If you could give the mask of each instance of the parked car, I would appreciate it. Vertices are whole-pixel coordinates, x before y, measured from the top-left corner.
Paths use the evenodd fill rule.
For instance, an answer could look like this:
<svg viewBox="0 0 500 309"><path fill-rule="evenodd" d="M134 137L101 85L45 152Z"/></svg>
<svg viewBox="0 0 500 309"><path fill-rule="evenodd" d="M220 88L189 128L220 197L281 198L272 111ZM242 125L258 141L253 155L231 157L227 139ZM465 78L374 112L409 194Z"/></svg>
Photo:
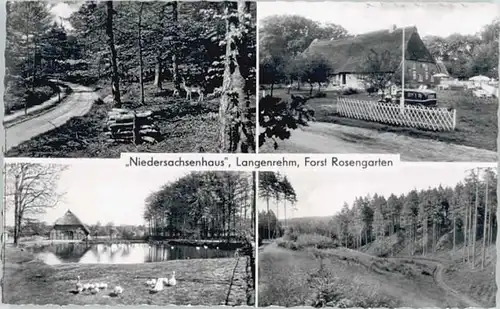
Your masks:
<svg viewBox="0 0 500 309"><path fill-rule="evenodd" d="M437 96L435 91L427 89L404 89L404 103L410 105L433 106L437 106ZM383 101L388 103L390 102L398 104L400 103L402 91L398 90L394 96L388 96L383 99Z"/></svg>

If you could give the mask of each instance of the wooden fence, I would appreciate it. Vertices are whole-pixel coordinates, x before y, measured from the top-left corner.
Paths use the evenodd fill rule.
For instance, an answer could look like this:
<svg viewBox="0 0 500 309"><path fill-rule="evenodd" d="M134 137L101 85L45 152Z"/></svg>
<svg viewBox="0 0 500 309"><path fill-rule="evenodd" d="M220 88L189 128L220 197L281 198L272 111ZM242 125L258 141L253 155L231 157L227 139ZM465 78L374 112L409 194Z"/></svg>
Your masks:
<svg viewBox="0 0 500 309"><path fill-rule="evenodd" d="M108 114L107 127L108 131L107 134L112 141L120 143L130 143L139 144L145 141L150 143L154 143L160 140L161 135L158 128L153 123L151 111L147 111L138 113L137 112L125 109L112 109Z"/></svg>
<svg viewBox="0 0 500 309"><path fill-rule="evenodd" d="M436 107L427 107L412 105L406 105L402 111L399 104L349 99L343 98L338 98L337 107L337 112L340 116L383 123L392 125L409 127L435 131L453 131L456 127L456 110Z"/></svg>

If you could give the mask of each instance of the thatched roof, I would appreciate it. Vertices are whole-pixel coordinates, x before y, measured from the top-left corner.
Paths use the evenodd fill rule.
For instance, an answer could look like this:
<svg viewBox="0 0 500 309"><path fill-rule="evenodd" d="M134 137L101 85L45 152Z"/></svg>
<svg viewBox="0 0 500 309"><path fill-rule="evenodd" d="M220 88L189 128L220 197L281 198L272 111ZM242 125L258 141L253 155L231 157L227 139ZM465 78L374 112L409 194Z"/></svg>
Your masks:
<svg viewBox="0 0 500 309"><path fill-rule="evenodd" d="M363 68L371 52L379 54L387 52L391 54L391 64L383 71L390 72L394 72L400 64L402 59L402 31L405 30L405 40L406 48L405 59L423 62L435 63L434 58L427 49L418 34L416 27L409 27L405 28L396 28L392 30L381 30L341 39L333 40L314 40L304 52L305 55L318 53L330 60L334 73L364 73Z"/></svg>
<svg viewBox="0 0 500 309"><path fill-rule="evenodd" d="M86 233L90 233L90 231L86 225L82 223L82 221L74 214L69 210L67 210L67 212L60 218L55 221L54 226L78 226L82 228Z"/></svg>

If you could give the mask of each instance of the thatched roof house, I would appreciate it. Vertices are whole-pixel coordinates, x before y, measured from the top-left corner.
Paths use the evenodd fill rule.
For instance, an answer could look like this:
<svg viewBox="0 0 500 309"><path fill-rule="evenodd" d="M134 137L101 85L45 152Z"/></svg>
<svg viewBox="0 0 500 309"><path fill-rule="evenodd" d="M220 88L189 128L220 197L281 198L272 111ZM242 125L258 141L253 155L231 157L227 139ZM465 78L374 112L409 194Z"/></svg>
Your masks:
<svg viewBox="0 0 500 309"><path fill-rule="evenodd" d="M74 214L68 209L65 214L55 222L53 227L50 233L50 239L57 240L80 240L87 239L90 233L90 231L86 225Z"/></svg>
<svg viewBox="0 0 500 309"><path fill-rule="evenodd" d="M386 30L381 30L335 40L314 40L304 52L305 55L312 54L320 54L328 59L333 69L334 74L339 84L345 85L349 83L348 79L356 79L353 75L361 75L369 73L367 63L371 55L376 54L381 55L385 53L389 55L380 65L380 73L396 73L401 69L402 55L402 38L403 30L405 33L405 55L406 79L410 82L429 84L434 82L432 75L442 71L437 65L436 61L425 45L419 35L416 27L408 27L406 28L394 28Z"/></svg>

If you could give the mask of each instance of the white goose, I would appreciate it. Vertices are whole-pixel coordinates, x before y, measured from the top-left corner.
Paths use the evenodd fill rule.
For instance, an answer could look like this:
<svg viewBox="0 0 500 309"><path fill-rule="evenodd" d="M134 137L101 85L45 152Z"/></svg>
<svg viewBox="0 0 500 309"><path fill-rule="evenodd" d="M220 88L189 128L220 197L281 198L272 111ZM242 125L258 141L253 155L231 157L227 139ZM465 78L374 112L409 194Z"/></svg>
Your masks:
<svg viewBox="0 0 500 309"><path fill-rule="evenodd" d="M80 281L80 276L77 276L76 290L80 293L84 290L83 285Z"/></svg>
<svg viewBox="0 0 500 309"><path fill-rule="evenodd" d="M97 294L99 292L99 288L97 287L95 287L90 290L91 294Z"/></svg>
<svg viewBox="0 0 500 309"><path fill-rule="evenodd" d="M200 250L200 247L196 246L196 250Z"/></svg>
<svg viewBox="0 0 500 309"><path fill-rule="evenodd" d="M175 270L174 272L173 270L172 275L168 280L168 285L170 286L174 286L176 285Z"/></svg>
<svg viewBox="0 0 500 309"><path fill-rule="evenodd" d="M158 292L163 290L164 286L164 280L162 278L158 278L155 285L152 289L153 292Z"/></svg>
<svg viewBox="0 0 500 309"><path fill-rule="evenodd" d="M203 247L204 249L208 249L208 246L204 245Z"/></svg>
<svg viewBox="0 0 500 309"><path fill-rule="evenodd" d="M83 285L83 290L90 290L91 288L91 284L87 283Z"/></svg>
<svg viewBox="0 0 500 309"><path fill-rule="evenodd" d="M120 286L116 286L113 291L114 294L118 295L123 293L123 288Z"/></svg>
<svg viewBox="0 0 500 309"><path fill-rule="evenodd" d="M156 279L149 279L151 280L147 280L145 284L148 286L150 286L150 287L155 285L156 283Z"/></svg>

